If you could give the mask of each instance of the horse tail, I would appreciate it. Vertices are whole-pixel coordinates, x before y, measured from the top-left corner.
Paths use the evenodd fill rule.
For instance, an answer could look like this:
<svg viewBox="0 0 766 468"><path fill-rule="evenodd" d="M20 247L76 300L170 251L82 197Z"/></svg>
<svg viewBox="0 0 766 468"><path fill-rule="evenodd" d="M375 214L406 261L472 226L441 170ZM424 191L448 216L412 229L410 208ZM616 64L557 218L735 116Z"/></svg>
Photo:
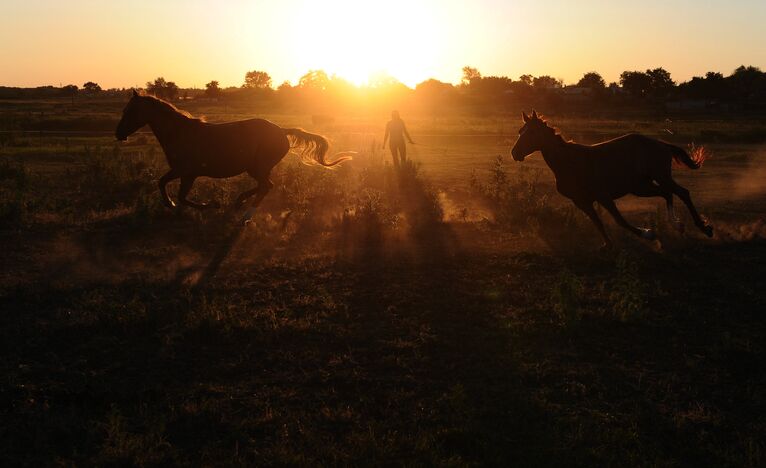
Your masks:
<svg viewBox="0 0 766 468"><path fill-rule="evenodd" d="M707 155L703 146L696 147L693 143L690 148L691 154L687 153L684 149L674 145L666 143L667 146L670 150L674 160L679 163L685 165L691 169L699 169L703 164Z"/></svg>
<svg viewBox="0 0 766 468"><path fill-rule="evenodd" d="M325 167L332 167L346 160L352 159L350 155L352 152L339 153L339 157L333 161L327 161L326 156L329 146L329 142L324 136L308 132L298 128L283 129L290 143L290 148L301 147L300 155L304 163L309 164L318 164Z"/></svg>

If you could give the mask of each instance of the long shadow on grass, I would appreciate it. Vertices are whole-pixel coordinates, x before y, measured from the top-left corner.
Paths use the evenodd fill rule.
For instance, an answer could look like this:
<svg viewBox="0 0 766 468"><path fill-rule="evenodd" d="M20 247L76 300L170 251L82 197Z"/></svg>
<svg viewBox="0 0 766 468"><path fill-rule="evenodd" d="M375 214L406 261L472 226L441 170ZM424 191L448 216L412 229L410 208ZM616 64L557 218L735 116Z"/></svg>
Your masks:
<svg viewBox="0 0 766 468"><path fill-rule="evenodd" d="M272 464L361 463L573 465L633 464L742 464L759 449L757 435L764 422L758 396L763 394L764 336L764 243L695 246L669 254L647 254L639 275L647 282L659 280L662 292L650 295L647 312L628 322L590 313L567 327L554 322L546 304L549 284L563 265L592 285L582 300L587 311L604 305L596 281L610 274L609 259L558 259L537 255L495 256L391 254L375 263L345 260L261 267L193 292L170 284L131 282L62 289L39 285L0 298L0 348L4 378L0 392L0 454L9 465L71 462L102 464Z"/></svg>
<svg viewBox="0 0 766 468"><path fill-rule="evenodd" d="M202 290L213 278L219 270L222 264L234 249L241 238L244 230L246 227L239 224L232 224L228 227L228 232L218 241L213 253L209 260L202 264L195 265L189 268L182 269L177 273L175 282L180 285L191 285L194 291Z"/></svg>

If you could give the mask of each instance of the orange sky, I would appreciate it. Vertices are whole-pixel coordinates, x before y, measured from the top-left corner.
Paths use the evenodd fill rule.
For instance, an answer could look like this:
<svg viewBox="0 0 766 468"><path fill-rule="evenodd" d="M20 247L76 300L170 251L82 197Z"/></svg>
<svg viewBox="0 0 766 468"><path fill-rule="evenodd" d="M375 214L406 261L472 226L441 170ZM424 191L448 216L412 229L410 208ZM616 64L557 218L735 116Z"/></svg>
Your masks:
<svg viewBox="0 0 766 468"><path fill-rule="evenodd" d="M464 65L476 66L484 75L499 74L516 78L522 74L549 74L573 83L586 71L597 70L609 81L617 80L620 71L664 66L678 82L713 69L727 74L740 64L766 66L766 1L647 0L643 2L539 0L478 0L470 1L434 0L390 0L385 2L325 0L215 1L175 0L126 2L37 0L3 0L0 31L0 85L17 86L54 85L95 81L105 87L139 86L160 75L184 87L203 87L207 81L216 79L224 86L241 85L246 71L256 69L268 71L277 85L286 79L294 83L308 70L320 68L361 84L374 72L387 72L411 86L430 77L457 83Z"/></svg>

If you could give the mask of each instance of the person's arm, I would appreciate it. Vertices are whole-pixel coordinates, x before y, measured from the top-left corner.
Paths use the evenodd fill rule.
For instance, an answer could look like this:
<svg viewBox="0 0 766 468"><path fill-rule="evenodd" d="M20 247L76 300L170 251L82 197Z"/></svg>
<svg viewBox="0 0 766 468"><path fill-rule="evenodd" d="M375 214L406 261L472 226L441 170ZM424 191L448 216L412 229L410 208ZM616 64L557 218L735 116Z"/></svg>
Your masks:
<svg viewBox="0 0 766 468"><path fill-rule="evenodd" d="M388 140L390 131L390 123L387 123L386 126L385 133L382 145L382 148L385 148L387 140Z"/></svg>
<svg viewBox="0 0 766 468"><path fill-rule="evenodd" d="M408 132L403 122L402 125L402 126L404 133L408 140L410 144L415 144Z"/></svg>

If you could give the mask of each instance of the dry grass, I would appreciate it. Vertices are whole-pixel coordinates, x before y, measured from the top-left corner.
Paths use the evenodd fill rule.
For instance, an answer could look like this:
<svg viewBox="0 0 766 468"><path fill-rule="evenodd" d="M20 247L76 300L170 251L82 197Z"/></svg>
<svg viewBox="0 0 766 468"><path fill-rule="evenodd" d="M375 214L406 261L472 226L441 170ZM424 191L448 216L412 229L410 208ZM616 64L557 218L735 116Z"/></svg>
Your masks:
<svg viewBox="0 0 766 468"><path fill-rule="evenodd" d="M755 214L763 212L763 200L751 194L732 201L715 183L749 167L742 148L716 148L717 156L691 178L707 210L726 234L713 241L671 233L655 204L626 206L629 217L658 223L664 244L661 250L611 230L619 238L619 251L597 255L598 239L586 220L555 197L545 171L496 158L493 144L473 143L474 158L422 147L415 163L395 173L373 136L333 134L336 148L360 151L354 161L330 172L288 158L272 176L276 186L246 230L225 210L172 212L159 205L155 181L165 164L151 137L119 148L102 138L28 138L28 144L3 146L0 167L0 260L0 364L4 377L1 387L0 458L4 465L286 465L602 465L758 466L763 464L764 327L762 313L766 251ZM230 202L252 182L244 177L223 181L201 181L191 196L201 201ZM435 142L466 149L447 137Z"/></svg>

